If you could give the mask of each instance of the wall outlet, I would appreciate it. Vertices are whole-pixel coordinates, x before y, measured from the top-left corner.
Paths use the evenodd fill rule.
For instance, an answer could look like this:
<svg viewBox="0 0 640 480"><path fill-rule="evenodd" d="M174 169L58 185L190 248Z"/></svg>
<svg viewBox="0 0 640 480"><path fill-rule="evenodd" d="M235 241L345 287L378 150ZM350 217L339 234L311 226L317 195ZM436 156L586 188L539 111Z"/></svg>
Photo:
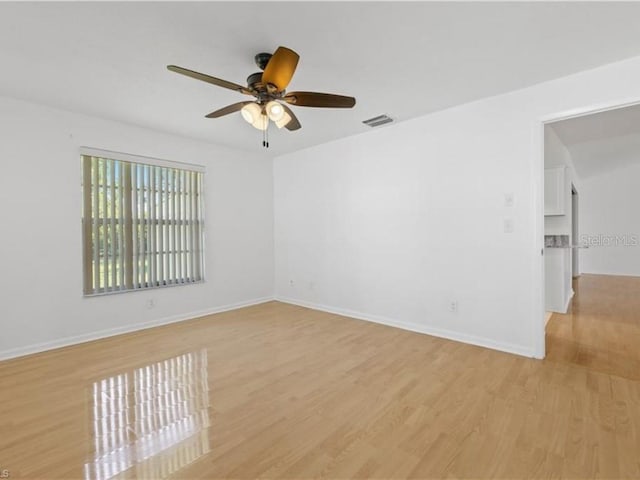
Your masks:
<svg viewBox="0 0 640 480"><path fill-rule="evenodd" d="M451 313L457 313L458 309L458 304L457 300L453 300L449 302L449 304L448 308Z"/></svg>
<svg viewBox="0 0 640 480"><path fill-rule="evenodd" d="M292 279L290 279L289 282L291 288L295 287L294 286L294 280Z"/></svg>
<svg viewBox="0 0 640 480"><path fill-rule="evenodd" d="M146 302L147 309L152 309L154 308L156 304L155 303L155 299L148 299Z"/></svg>

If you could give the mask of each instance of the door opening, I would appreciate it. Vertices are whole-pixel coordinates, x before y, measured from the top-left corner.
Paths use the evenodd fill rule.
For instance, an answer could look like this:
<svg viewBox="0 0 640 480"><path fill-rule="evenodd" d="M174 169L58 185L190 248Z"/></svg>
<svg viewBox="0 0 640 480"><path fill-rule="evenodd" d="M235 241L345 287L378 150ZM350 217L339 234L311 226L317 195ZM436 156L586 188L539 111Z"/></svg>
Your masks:
<svg viewBox="0 0 640 480"><path fill-rule="evenodd" d="M537 185L536 247L542 253L535 274L540 286L535 294L539 304L535 356L543 359L549 346L552 357L563 344L554 340L554 329L558 330L562 316L554 317L549 325L550 337L546 337L549 301L555 301L557 305L573 303L572 315L590 315L589 310L598 294L615 309L618 305L605 297L608 292L617 290L605 286L615 284L619 288L640 289L640 262L632 247L639 245L638 236L628 233L640 231L640 222L632 223L637 217L628 206L636 202L629 200L637 192L631 178L640 178L639 142L627 141L631 137L640 139L640 100L630 101L541 118L537 135L541 149ZM562 289L549 290L547 280L551 277ZM628 309L620 307L618 316L624 316ZM574 285L576 289L576 298L572 300ZM597 345L608 345L606 339ZM559 248L566 248L566 253L560 253ZM600 332L594 340L602 340Z"/></svg>

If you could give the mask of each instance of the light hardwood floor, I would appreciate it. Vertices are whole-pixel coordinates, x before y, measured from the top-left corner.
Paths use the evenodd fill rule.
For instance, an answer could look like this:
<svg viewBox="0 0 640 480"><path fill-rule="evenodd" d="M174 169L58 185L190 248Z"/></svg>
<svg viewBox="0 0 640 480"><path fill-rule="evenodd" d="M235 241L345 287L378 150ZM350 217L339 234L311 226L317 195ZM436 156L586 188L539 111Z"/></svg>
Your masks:
<svg viewBox="0 0 640 480"><path fill-rule="evenodd" d="M637 370L630 369L622 358L637 362L639 338L638 280L581 278L573 314L553 317L548 325L548 360L538 361L276 302L0 363L0 474L6 469L12 478L320 478L640 478L640 384Z"/></svg>
<svg viewBox="0 0 640 480"><path fill-rule="evenodd" d="M592 275L582 275L573 285L575 295L567 315L554 314L547 327L547 360L583 366L593 371L609 374L640 382L640 277L631 277Z"/></svg>

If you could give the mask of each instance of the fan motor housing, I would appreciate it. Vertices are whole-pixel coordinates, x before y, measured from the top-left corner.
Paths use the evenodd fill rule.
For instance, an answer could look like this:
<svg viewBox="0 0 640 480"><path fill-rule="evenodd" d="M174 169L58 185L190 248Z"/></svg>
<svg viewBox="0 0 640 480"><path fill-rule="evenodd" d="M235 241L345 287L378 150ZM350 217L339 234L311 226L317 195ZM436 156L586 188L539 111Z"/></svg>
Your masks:
<svg viewBox="0 0 640 480"><path fill-rule="evenodd" d="M263 52L255 55L254 59L257 66L262 70L264 70L272 55L271 53L267 53Z"/></svg>
<svg viewBox="0 0 640 480"><path fill-rule="evenodd" d="M257 72L252 74L247 77L247 83L250 89L251 88L259 91L263 85L262 82L262 72Z"/></svg>

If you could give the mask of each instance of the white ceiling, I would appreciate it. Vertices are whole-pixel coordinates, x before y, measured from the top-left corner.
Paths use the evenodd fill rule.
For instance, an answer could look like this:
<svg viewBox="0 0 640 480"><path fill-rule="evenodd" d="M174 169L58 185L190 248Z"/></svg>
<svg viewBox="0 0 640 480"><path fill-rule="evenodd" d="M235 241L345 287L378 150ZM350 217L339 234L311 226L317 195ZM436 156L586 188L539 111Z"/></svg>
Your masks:
<svg viewBox="0 0 640 480"><path fill-rule="evenodd" d="M570 152L576 173L579 178L588 178L640 162L640 105L583 116L550 124L560 139Z"/></svg>
<svg viewBox="0 0 640 480"><path fill-rule="evenodd" d="M247 150L261 151L261 133L244 123L238 113L212 121L203 117L210 111L244 99L242 95L166 71L166 64L175 64L239 83L256 70L253 55L284 45L296 50L302 57L289 90L310 90L352 95L359 101L353 110L295 109L304 128L298 132L276 131L271 134L271 154L288 152L368 130L360 121L385 112L401 121L457 104L519 88L640 54L640 3L585 2L511 3L399 3L391 2L357 3L263 2L252 3L166 2L112 3L0 3L0 94L16 97Z"/></svg>

